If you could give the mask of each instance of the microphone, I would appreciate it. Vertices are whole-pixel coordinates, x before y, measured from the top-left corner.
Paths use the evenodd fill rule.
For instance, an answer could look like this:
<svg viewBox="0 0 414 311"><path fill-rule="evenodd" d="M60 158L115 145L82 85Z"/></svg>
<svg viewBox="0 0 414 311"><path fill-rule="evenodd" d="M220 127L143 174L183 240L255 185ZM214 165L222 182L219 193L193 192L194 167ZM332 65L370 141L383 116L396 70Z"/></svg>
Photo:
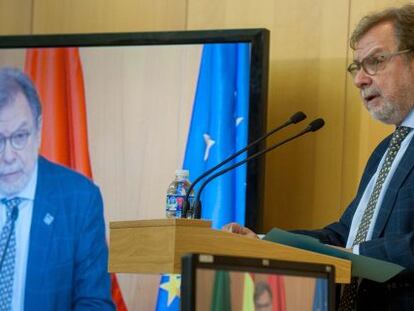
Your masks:
<svg viewBox="0 0 414 311"><path fill-rule="evenodd" d="M325 123L323 119L319 118L311 122L305 129L298 133L278 143L272 145L252 155L247 158L232 165L208 177L201 185L194 202L194 219L200 219L201 215L201 209L202 209L200 197L203 190L208 183L212 180L224 174L245 163L255 159L272 150L287 143L288 142L297 138L307 133L316 131L323 127Z"/></svg>
<svg viewBox="0 0 414 311"><path fill-rule="evenodd" d="M271 135L280 130L292 124L296 124L304 120L307 116L301 111L294 114L286 121L281 125L273 129L265 134L265 135L260 137L240 150L230 156L215 166L206 171L193 181L188 190L183 203L182 214L181 218L186 218L188 209L190 205L189 200L189 196L192 191L194 187L199 181L207 176L213 172L235 158L242 153L258 144Z"/></svg>
<svg viewBox="0 0 414 311"><path fill-rule="evenodd" d="M16 220L17 220L19 214L19 210L18 206L14 206L11 213L11 228L5 244L4 249L0 262L0 272L1 272L5 258L5 256L7 252L11 237L12 234L14 230Z"/></svg>

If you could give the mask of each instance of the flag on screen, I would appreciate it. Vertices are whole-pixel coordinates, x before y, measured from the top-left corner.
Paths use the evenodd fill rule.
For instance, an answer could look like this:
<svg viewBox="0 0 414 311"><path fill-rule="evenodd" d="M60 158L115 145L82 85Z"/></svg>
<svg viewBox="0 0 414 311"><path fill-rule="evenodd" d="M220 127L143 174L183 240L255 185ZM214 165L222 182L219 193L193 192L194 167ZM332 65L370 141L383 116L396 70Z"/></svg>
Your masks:
<svg viewBox="0 0 414 311"><path fill-rule="evenodd" d="M247 145L248 136L249 80L250 52L248 43L229 44L206 44L203 50L199 76L193 109L183 168L190 170L190 180L193 180L207 170L225 159L233 153ZM203 203L202 218L212 220L214 228L218 228L227 223L235 221L244 225L245 220L245 200L246 166L244 165L212 181L204 191L201 199ZM229 165L246 158L245 154L241 155Z"/></svg>
<svg viewBox="0 0 414 311"><path fill-rule="evenodd" d="M328 304L327 290L328 286L327 281L326 279L317 279L316 281L315 288L313 304L313 311L327 311L328 307L327 302Z"/></svg>
<svg viewBox="0 0 414 311"><path fill-rule="evenodd" d="M254 298L255 284L251 274L249 273L244 273L243 295L243 306L242 310L245 311L254 311L255 309L254 302Z"/></svg>
<svg viewBox="0 0 414 311"><path fill-rule="evenodd" d="M284 278L281 276L274 275L270 275L268 278L268 283L272 291L272 299L273 311L286 311L286 296L284 282Z"/></svg>
<svg viewBox="0 0 414 311"><path fill-rule="evenodd" d="M210 311L232 311L231 304L230 278L229 271L216 271L215 274L212 295L212 299L210 307Z"/></svg>
<svg viewBox="0 0 414 311"><path fill-rule="evenodd" d="M51 160L71 168L92 179L92 174L89 157L86 110L83 75L78 48L49 48L47 49L28 49L26 55L25 70L36 86L42 103L42 114L43 122L41 148L40 153ZM111 274L113 300L119 311L127 311L115 274Z"/></svg>

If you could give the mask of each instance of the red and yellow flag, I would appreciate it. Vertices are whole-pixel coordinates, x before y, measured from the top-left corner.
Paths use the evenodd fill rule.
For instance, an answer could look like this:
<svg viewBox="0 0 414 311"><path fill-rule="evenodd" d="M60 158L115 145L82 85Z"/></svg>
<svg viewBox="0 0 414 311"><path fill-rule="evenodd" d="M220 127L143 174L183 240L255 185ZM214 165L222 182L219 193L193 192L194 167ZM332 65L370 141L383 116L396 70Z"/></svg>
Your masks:
<svg viewBox="0 0 414 311"><path fill-rule="evenodd" d="M92 173L90 163L88 148L87 121L83 75L78 48L46 48L42 49L27 49L25 71L33 81L38 91L42 104L43 127L41 148L40 153L51 160L71 168L92 179ZM118 311L127 311L115 274L111 274L112 296Z"/></svg>
<svg viewBox="0 0 414 311"><path fill-rule="evenodd" d="M272 291L272 299L273 311L286 311L286 296L284 282L283 276L271 275L268 278L268 283Z"/></svg>

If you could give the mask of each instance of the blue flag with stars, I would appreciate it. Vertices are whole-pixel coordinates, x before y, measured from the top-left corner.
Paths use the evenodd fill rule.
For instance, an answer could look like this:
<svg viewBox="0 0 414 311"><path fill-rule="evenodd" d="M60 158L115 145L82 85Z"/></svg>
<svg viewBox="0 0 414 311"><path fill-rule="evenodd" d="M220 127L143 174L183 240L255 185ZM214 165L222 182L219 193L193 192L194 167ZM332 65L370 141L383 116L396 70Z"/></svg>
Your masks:
<svg viewBox="0 0 414 311"><path fill-rule="evenodd" d="M248 137L249 87L250 48L248 43L226 43L224 44L205 44L203 49L196 92L184 161L183 168L190 170L190 181L194 179L229 156L247 145ZM201 199L203 203L202 218L212 220L214 228L221 228L224 224L235 221L244 225L245 219L246 166L244 165L212 181L205 189ZM180 306L179 299L180 277L176 275L162 275L159 290L156 310L179 310ZM247 158L245 155L241 155L228 165Z"/></svg>
<svg viewBox="0 0 414 311"><path fill-rule="evenodd" d="M180 310L180 296L181 276L176 274L165 274L161 276L160 284L160 288L158 294L156 310L159 311L176 310Z"/></svg>
<svg viewBox="0 0 414 311"><path fill-rule="evenodd" d="M248 131L250 50L248 43L240 43L234 44L228 43L226 44L205 44L203 51L198 82L184 161L184 169L189 169L191 181L232 154L247 145ZM244 165L213 180L204 190L201 198L203 205L201 218L212 220L214 228L221 228L224 224L235 221L244 225L245 219L246 166ZM247 157L243 154L228 164L228 166Z"/></svg>

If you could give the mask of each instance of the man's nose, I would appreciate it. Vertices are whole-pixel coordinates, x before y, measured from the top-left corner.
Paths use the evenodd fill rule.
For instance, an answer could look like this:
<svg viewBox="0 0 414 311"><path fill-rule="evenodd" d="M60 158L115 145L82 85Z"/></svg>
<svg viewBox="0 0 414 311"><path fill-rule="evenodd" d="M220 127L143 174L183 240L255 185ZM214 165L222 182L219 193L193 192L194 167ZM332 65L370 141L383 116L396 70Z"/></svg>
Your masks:
<svg viewBox="0 0 414 311"><path fill-rule="evenodd" d="M362 89L366 86L367 86L371 85L372 81L372 77L369 75L361 68L356 74L354 78L354 84L357 88Z"/></svg>
<svg viewBox="0 0 414 311"><path fill-rule="evenodd" d="M7 163L13 162L16 156L16 155L15 151L11 145L10 141L8 140L6 140L5 145L2 156L4 162L5 161Z"/></svg>

